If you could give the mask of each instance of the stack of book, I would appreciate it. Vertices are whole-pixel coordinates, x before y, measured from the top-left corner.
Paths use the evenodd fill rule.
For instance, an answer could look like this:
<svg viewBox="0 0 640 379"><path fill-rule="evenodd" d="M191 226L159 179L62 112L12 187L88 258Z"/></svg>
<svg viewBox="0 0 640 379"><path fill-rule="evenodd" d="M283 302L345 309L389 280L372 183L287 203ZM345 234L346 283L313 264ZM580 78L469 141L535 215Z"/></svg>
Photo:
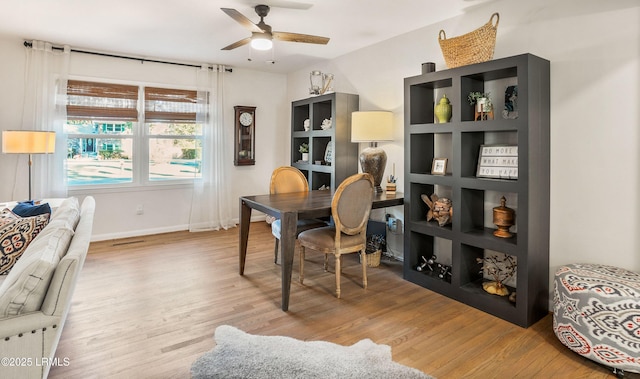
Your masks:
<svg viewBox="0 0 640 379"><path fill-rule="evenodd" d="M394 182L387 182L386 187L386 193L389 194L395 194L396 192L396 183Z"/></svg>

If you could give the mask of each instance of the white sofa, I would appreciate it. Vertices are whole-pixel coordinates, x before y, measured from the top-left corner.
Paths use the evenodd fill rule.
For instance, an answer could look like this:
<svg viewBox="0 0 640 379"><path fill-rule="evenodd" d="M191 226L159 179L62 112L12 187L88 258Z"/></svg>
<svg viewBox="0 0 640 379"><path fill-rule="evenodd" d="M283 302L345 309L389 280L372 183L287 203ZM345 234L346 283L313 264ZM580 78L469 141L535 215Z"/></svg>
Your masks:
<svg viewBox="0 0 640 379"><path fill-rule="evenodd" d="M93 197L86 197L80 206L76 198L71 197L62 201L58 207L53 210L49 223L28 246L8 275L0 277L0 360L0 378L46 378L52 365L71 364L66 357L55 357L55 353L70 306L73 293L80 271L84 263L89 246L95 208L95 201Z"/></svg>

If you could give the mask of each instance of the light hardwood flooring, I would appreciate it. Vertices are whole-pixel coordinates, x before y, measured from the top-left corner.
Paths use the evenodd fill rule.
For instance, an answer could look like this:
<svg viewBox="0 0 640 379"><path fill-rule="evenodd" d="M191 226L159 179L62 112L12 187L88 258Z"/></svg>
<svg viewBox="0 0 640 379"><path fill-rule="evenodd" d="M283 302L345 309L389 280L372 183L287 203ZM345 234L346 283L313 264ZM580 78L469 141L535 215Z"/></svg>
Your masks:
<svg viewBox="0 0 640 379"><path fill-rule="evenodd" d="M524 329L403 280L401 263L384 259L379 267L368 269L369 287L366 291L361 288L361 271L355 254L345 257L343 269L342 300L334 297L334 274L322 272L322 254L308 253L304 285L299 285L296 253L289 311L281 311L280 266L273 263L273 238L266 223L252 223L250 232L247 262L244 276L238 275L238 230L194 233L181 232L93 243L76 288L71 308L56 354L61 359L68 359L69 366L53 367L49 378L189 378L191 364L200 356L214 347L213 333L218 325L228 324L253 334L288 336L304 340L323 340L345 345L350 345L365 338L391 346L394 360L439 378L606 378L613 377L608 370L581 357L561 345L552 332L550 315L528 329ZM640 375L626 374L631 378L640 379Z"/></svg>

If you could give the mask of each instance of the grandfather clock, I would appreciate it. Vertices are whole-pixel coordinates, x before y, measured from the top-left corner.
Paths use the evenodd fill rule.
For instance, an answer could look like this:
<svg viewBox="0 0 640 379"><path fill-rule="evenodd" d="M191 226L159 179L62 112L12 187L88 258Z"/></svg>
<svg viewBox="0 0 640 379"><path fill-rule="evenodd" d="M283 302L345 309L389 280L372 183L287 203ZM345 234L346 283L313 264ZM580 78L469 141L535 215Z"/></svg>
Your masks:
<svg viewBox="0 0 640 379"><path fill-rule="evenodd" d="M255 165L255 111L256 107L246 106L234 106L235 113L234 142L234 163L236 166L251 165Z"/></svg>

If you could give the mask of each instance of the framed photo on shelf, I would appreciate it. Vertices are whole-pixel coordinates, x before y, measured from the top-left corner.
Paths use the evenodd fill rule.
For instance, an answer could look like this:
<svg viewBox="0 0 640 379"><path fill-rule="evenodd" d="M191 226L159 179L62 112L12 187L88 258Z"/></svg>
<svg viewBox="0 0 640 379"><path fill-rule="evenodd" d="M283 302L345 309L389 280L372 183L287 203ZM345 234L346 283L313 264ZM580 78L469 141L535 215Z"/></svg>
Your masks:
<svg viewBox="0 0 640 379"><path fill-rule="evenodd" d="M325 151L324 157L324 161L325 161L327 165L331 165L333 160L333 141L329 141L327 144Z"/></svg>
<svg viewBox="0 0 640 379"><path fill-rule="evenodd" d="M447 166L448 160L447 158L434 158L433 160L431 174L434 175L445 175Z"/></svg>
<svg viewBox="0 0 640 379"><path fill-rule="evenodd" d="M481 178L506 179L518 179L518 145L481 145L478 161L476 177Z"/></svg>

